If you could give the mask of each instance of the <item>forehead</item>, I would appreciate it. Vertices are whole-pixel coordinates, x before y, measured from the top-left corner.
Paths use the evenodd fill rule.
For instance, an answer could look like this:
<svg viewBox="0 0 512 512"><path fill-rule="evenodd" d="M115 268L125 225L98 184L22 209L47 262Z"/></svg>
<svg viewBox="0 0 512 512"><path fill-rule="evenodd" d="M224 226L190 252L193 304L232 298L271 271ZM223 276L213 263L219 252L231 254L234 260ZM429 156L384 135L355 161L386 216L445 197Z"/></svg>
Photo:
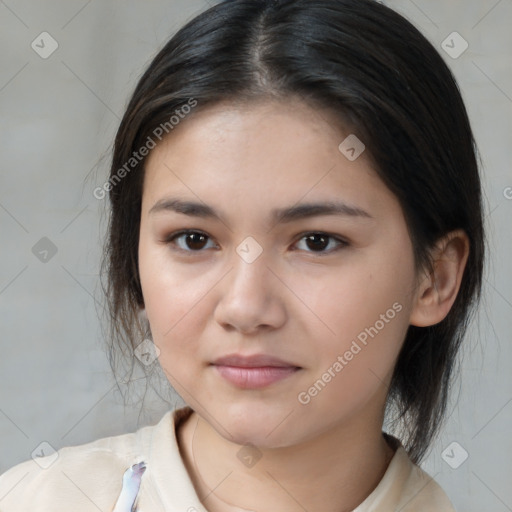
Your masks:
<svg viewBox="0 0 512 512"><path fill-rule="evenodd" d="M392 195L378 177L364 152L352 162L339 150L339 145L351 133L343 128L332 113L324 111L320 112L301 102L263 102L243 105L221 104L199 110L183 121L149 154L145 167L143 202L146 210L167 194L172 195L176 192L194 199L208 198L209 205L216 202L219 207L228 200L234 204L263 209L269 202L278 208L304 199L310 200L331 199L337 196L349 203L358 203L362 210L385 198L393 199Z"/></svg>

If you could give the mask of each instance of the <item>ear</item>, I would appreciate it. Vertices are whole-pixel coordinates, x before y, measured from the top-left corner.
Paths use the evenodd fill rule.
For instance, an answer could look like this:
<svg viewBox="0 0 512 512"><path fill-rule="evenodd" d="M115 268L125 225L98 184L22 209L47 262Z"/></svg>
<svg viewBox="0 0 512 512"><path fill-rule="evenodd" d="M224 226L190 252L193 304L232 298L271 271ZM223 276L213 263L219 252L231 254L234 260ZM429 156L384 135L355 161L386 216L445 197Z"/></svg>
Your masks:
<svg viewBox="0 0 512 512"><path fill-rule="evenodd" d="M442 321L448 314L457 296L469 253L469 238L463 230L457 230L449 233L439 240L431 253L433 260L433 271L421 280L416 291L409 324L422 327L434 325Z"/></svg>

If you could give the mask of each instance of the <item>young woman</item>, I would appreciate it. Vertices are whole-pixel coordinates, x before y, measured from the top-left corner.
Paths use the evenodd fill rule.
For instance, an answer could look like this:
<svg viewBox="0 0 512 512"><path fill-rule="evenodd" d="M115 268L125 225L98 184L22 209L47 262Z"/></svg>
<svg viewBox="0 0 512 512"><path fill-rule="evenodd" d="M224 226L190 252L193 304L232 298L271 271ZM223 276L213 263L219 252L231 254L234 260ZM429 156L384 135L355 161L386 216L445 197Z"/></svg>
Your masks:
<svg viewBox="0 0 512 512"><path fill-rule="evenodd" d="M187 406L168 412L158 424L129 433L59 450L57 459L42 466L29 460L10 469L0 479L0 511L26 510L223 512L230 511L297 512L454 511L447 494L419 465L442 424L456 355L481 289L484 247L480 180L472 131L455 79L434 47L402 16L373 0L225 0L188 22L160 51L141 78L128 105L116 137L110 178L94 195L108 195L112 209L104 259L108 267L107 297L112 319L111 356L129 351L132 363L147 368L154 357ZM382 431L385 418L393 427L393 434Z"/></svg>

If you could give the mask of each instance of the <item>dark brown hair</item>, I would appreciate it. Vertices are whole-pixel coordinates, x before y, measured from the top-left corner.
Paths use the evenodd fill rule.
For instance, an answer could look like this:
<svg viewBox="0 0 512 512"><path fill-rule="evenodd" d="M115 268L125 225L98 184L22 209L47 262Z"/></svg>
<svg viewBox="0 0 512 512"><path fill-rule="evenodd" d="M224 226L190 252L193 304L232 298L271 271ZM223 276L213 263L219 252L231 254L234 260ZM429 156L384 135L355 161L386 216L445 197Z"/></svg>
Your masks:
<svg viewBox="0 0 512 512"><path fill-rule="evenodd" d="M136 317L143 300L138 270L138 247L145 157L133 161L134 153L154 139L160 125L172 130L170 118L184 112L183 105L197 102L188 117L206 106L222 102L247 102L271 99L282 101L295 98L332 113L362 141L381 179L400 201L413 244L417 269L430 268L429 250L440 237L461 227L470 239L470 252L457 298L445 320L430 327L410 326L397 361L388 394L387 417L394 411L393 426L402 425L402 441L412 460L419 463L436 435L444 418L457 353L481 292L484 255L484 240L481 192L476 146L466 111L456 80L438 52L409 21L384 5L371 0L225 0L194 18L178 31L158 53L140 79L126 109L115 139L109 182L110 217L102 267L108 280L104 290L108 299L110 364L116 374L116 357L124 353L132 365L141 363L132 354L148 329Z"/></svg>

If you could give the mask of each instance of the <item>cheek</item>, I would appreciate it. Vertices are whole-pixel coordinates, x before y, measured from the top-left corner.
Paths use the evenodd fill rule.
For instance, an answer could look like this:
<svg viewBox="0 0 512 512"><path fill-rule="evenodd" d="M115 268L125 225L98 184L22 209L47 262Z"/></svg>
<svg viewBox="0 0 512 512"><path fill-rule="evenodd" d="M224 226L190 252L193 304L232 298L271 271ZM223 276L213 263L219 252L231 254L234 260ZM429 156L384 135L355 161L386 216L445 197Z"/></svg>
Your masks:
<svg viewBox="0 0 512 512"><path fill-rule="evenodd" d="M342 387L364 395L375 389L393 368L409 324L409 314L411 306L409 291L414 275L413 262L406 252L390 248L385 259L381 253L369 254L351 265L347 265L325 279L319 280L309 289L308 304L322 321L321 331L315 330L311 321L308 338L317 340L316 344L318 357L315 371L318 378L330 370L330 374L335 373L337 378L331 380L338 382L330 388ZM329 375L325 375L324 380L329 380Z"/></svg>
<svg viewBox="0 0 512 512"><path fill-rule="evenodd" d="M361 410L379 393L384 399L392 372L408 326L406 306L399 300L391 301L392 294L376 294L375 290L366 285L374 280L368 277L367 281L360 281L358 291L353 293L333 293L331 301L323 303L324 320L337 335L317 336L310 331L309 338L315 341L315 350L310 345L309 350L315 353L315 363L301 382L301 386L295 398L305 414L311 418L322 416L326 422L335 421L340 417L347 418Z"/></svg>
<svg viewBox="0 0 512 512"><path fill-rule="evenodd" d="M196 353L199 339L198 332L202 329L200 312L203 300L214 284L209 282L200 271L192 273L186 270L186 266L179 266L170 259L165 253L165 247L146 248L142 244L139 251L139 265L141 284L147 316L150 324L154 343L159 348L161 361L174 361L173 366L179 361L183 361L185 356ZM172 352L172 360L169 356Z"/></svg>
<svg viewBox="0 0 512 512"><path fill-rule="evenodd" d="M331 339L340 342L356 337L362 330L375 324L384 313L389 312L384 321L390 316L392 320L406 315L396 315L396 309L406 310L410 299L407 292L410 288L412 280L412 268L409 263L405 262L392 266L375 256L372 262L370 258L361 259L357 264L344 266L320 279L297 286L305 286L297 294L307 297L305 302L321 321L324 327L323 332L328 333ZM397 322L385 322L386 327ZM403 307L401 308L392 305L397 302Z"/></svg>

